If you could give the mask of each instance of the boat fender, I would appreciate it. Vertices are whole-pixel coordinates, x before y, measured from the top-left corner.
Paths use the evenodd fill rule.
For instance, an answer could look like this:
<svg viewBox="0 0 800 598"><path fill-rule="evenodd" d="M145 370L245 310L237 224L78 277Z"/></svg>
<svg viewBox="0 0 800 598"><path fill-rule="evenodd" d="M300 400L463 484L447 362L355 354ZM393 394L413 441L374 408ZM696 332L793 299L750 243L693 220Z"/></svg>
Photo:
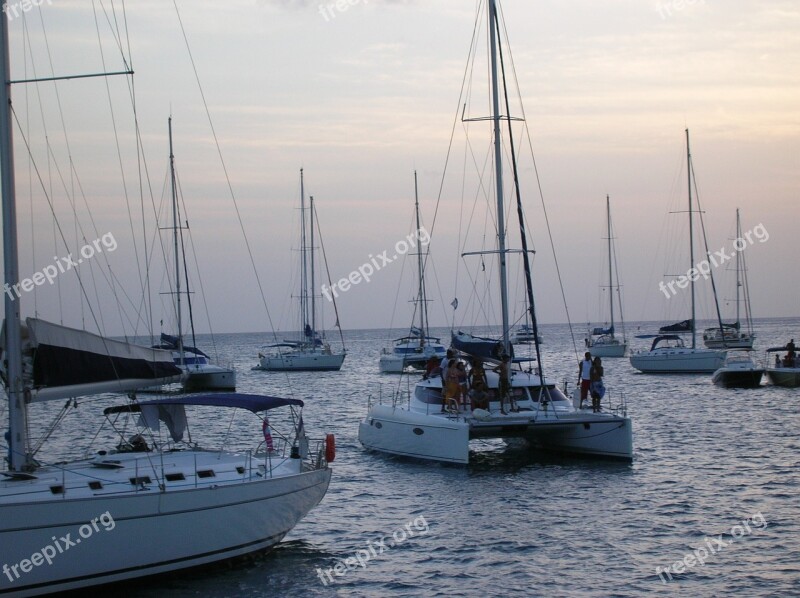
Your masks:
<svg viewBox="0 0 800 598"><path fill-rule="evenodd" d="M472 412L473 417L476 419L485 421L491 419L491 415L489 411L482 409L474 409Z"/></svg>
<svg viewBox="0 0 800 598"><path fill-rule="evenodd" d="M325 440L325 457L327 462L330 463L334 461L336 453L335 442L335 438L334 434L327 434Z"/></svg>

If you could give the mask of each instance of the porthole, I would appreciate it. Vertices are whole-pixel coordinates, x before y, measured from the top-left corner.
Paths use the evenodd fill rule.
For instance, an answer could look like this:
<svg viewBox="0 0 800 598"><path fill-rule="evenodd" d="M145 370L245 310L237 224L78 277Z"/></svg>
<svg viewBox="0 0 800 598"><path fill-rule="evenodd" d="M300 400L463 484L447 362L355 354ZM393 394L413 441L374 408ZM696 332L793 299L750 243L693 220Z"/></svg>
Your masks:
<svg viewBox="0 0 800 598"><path fill-rule="evenodd" d="M424 434L424 430L418 427L414 427L413 430L414 434L418 435L422 435Z"/></svg>
<svg viewBox="0 0 800 598"><path fill-rule="evenodd" d="M379 422L375 422L374 425L376 428L380 429L382 428L382 424Z"/></svg>

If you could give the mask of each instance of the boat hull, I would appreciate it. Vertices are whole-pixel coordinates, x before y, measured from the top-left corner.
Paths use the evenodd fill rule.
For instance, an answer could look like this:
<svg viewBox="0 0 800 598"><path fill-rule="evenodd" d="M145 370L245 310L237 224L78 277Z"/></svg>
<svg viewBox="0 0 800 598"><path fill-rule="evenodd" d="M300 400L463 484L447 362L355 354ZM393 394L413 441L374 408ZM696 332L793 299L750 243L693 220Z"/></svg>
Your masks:
<svg viewBox="0 0 800 598"><path fill-rule="evenodd" d="M345 357L345 353L337 354L313 353L299 353L295 354L290 354L267 356L260 357L260 369L271 371L337 371L341 369Z"/></svg>
<svg viewBox="0 0 800 598"><path fill-rule="evenodd" d="M760 386L764 373L764 369L741 369L721 368L714 373L712 377L713 383L720 387L729 388L755 388Z"/></svg>
<svg viewBox="0 0 800 598"><path fill-rule="evenodd" d="M712 373L724 366L726 351L717 351L705 349L696 349L680 348L678 349L657 349L653 351L631 355L630 362L633 367L644 373Z"/></svg>
<svg viewBox="0 0 800 598"><path fill-rule="evenodd" d="M593 357L597 356L602 357L617 357L619 358L624 357L627 350L627 343L618 343L616 344L597 344L586 347L589 352L590 351Z"/></svg>
<svg viewBox="0 0 800 598"><path fill-rule="evenodd" d="M773 385L792 388L800 387L800 368L767 368L767 374Z"/></svg>
<svg viewBox="0 0 800 598"><path fill-rule="evenodd" d="M44 502L0 505L0 543L3 561L11 566L42 552L49 545L54 553L50 560L25 572L20 568L0 578L0 595L29 596L83 588L208 564L267 549L279 542L324 496L330 482L331 470L326 468L289 476L242 483L163 492L154 486L132 495L91 497L79 499L55 499ZM113 520L113 527L90 526L105 514Z"/></svg>
<svg viewBox="0 0 800 598"><path fill-rule="evenodd" d="M185 391L192 392L206 390L224 390L233 391L236 387L236 374L235 370L220 367L192 369L191 367L187 369L188 376L183 380L183 387Z"/></svg>

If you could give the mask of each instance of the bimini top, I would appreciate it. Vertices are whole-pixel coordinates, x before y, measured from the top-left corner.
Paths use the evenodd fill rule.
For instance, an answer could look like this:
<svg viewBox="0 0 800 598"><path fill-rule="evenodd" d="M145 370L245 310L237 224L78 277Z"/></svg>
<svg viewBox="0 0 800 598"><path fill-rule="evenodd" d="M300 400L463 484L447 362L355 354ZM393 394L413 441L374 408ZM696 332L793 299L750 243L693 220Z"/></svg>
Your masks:
<svg viewBox="0 0 800 598"><path fill-rule="evenodd" d="M146 401L128 405L111 407L104 410L104 414L132 411L139 411L142 406L190 405L239 408L246 409L254 413L289 405L302 407L304 404L302 400L297 399L273 397L268 396L238 393L217 393L206 395L195 395Z"/></svg>

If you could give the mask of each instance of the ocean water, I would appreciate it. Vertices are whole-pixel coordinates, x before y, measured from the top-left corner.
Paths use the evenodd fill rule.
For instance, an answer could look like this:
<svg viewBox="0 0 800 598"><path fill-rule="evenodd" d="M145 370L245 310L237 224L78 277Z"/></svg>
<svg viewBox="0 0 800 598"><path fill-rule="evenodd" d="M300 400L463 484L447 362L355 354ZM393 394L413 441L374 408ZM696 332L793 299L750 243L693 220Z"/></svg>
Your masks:
<svg viewBox="0 0 800 598"><path fill-rule="evenodd" d="M252 371L258 349L271 339L261 334L216 335L220 356L238 365L239 391L303 398L305 427L313 437L334 432L338 444L333 477L327 497L271 553L233 565L128 584L126 596L266 596L639 596L643 594L701 596L800 596L800 390L765 386L751 390L723 390L712 385L709 375L648 376L637 373L626 359L604 359L608 392L624 395L634 427L634 460L631 464L544 455L507 447L501 441L472 444L471 465L462 467L412 461L366 452L357 441L358 424L366 412L368 398L414 383L406 377L378 373L378 350L396 335L391 331L353 331L346 333L348 354L341 372L288 374ZM566 325L542 326L545 374L550 380L575 382L578 364ZM765 348L800 337L800 319L757 321L759 359ZM225 423L210 421L203 424L217 434L224 431ZM646 348L650 341L633 338L634 348ZM186 542L192 542L192 530L186 530Z"/></svg>

